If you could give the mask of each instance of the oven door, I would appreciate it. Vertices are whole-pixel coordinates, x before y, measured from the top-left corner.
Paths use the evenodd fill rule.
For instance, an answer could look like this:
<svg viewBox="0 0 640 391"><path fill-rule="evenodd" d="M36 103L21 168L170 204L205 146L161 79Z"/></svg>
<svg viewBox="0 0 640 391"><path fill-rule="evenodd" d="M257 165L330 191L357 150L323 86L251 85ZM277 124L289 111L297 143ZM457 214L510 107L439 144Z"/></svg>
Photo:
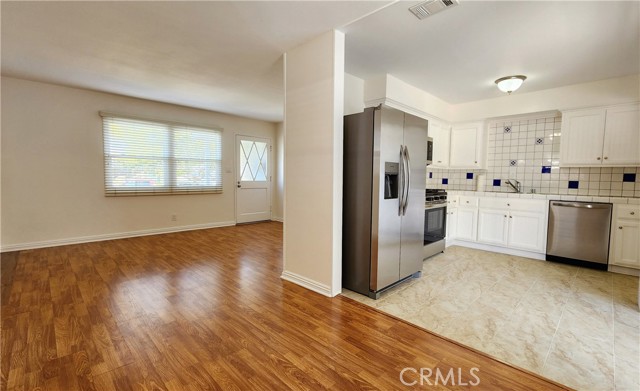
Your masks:
<svg viewBox="0 0 640 391"><path fill-rule="evenodd" d="M425 208L424 242L424 246L440 241L445 239L446 231L446 204L441 204L430 206Z"/></svg>

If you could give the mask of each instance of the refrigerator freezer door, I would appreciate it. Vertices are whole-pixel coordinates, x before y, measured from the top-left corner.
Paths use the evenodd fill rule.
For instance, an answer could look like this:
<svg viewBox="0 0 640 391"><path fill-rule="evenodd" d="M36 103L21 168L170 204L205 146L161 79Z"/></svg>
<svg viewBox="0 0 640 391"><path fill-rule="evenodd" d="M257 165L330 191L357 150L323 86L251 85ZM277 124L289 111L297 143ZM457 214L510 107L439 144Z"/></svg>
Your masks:
<svg viewBox="0 0 640 391"><path fill-rule="evenodd" d="M425 147L427 136L427 120L408 114L404 114L404 144L407 148L410 159L406 159L410 165L408 170L409 184L406 211L402 218L401 237L400 270L399 278L404 278L422 270L424 231L424 198L426 183L426 164L427 152Z"/></svg>
<svg viewBox="0 0 640 391"><path fill-rule="evenodd" d="M398 212L402 197L395 199L384 199L384 186L379 185L372 190L377 193L379 202L378 213L378 219L373 229L377 234L377 244L374 240L373 245L377 245L377 259L372 259L376 266L372 265L372 270L370 282L370 290L377 291L395 283L401 278L399 274L400 268L400 241L401 219ZM400 156L403 134L404 112L383 107L375 114L380 114L380 120L376 123L374 137L379 139L379 143L374 142L374 171L384 172L385 162L401 163Z"/></svg>
<svg viewBox="0 0 640 391"><path fill-rule="evenodd" d="M377 193L372 193L371 188L378 185L378 177L374 177L373 167L374 151L374 117L379 114L371 108L362 113L345 116L344 121L344 179L343 228L343 287L367 295L369 294L371 273L375 272L377 266L371 261L377 258L377 245L373 247L372 243L377 243L377 232L371 227L378 222L377 207L373 210L372 205L378 205Z"/></svg>

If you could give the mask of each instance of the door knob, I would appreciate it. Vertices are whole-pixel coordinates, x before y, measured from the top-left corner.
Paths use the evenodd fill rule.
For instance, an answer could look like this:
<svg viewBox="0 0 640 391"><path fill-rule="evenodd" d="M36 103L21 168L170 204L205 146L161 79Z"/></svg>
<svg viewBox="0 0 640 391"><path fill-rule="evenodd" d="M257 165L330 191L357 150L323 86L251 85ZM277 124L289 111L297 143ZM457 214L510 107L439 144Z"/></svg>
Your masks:
<svg viewBox="0 0 640 391"><path fill-rule="evenodd" d="M609 158L605 156L604 159L605 160L607 160Z"/></svg>
<svg viewBox="0 0 640 391"><path fill-rule="evenodd" d="M599 157L597 157L597 160L601 160L601 158Z"/></svg>
<svg viewBox="0 0 640 391"><path fill-rule="evenodd" d="M621 226L617 227L621 230L624 228Z"/></svg>
<svg viewBox="0 0 640 391"><path fill-rule="evenodd" d="M635 215L635 212L631 211L633 212L630 212L631 215Z"/></svg>

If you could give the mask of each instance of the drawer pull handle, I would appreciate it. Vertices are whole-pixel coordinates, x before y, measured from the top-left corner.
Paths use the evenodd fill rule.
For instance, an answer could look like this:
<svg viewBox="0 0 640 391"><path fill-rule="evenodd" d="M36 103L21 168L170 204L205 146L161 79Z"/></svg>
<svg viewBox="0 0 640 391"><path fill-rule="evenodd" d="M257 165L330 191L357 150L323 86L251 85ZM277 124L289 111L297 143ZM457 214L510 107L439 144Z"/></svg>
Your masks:
<svg viewBox="0 0 640 391"><path fill-rule="evenodd" d="M510 203L507 203L507 206L510 206Z"/></svg>
<svg viewBox="0 0 640 391"><path fill-rule="evenodd" d="M601 158L599 157L597 157L597 160L601 160Z"/></svg>
<svg viewBox="0 0 640 391"><path fill-rule="evenodd" d="M631 215L635 215L635 212L631 211L633 212L630 212Z"/></svg>
<svg viewBox="0 0 640 391"><path fill-rule="evenodd" d="M621 230L624 228L621 226L617 227Z"/></svg>
<svg viewBox="0 0 640 391"><path fill-rule="evenodd" d="M608 160L608 156L607 158L605 155L604 160Z"/></svg>
<svg viewBox="0 0 640 391"><path fill-rule="evenodd" d="M504 215L505 219L507 216L508 215Z"/></svg>

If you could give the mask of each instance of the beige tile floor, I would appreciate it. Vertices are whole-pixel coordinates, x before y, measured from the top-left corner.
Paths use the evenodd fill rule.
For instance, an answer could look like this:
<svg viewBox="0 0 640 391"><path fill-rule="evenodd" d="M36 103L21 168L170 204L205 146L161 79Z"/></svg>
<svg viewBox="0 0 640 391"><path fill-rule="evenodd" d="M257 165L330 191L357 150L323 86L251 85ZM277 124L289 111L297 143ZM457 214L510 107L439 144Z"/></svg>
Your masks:
<svg viewBox="0 0 640 391"><path fill-rule="evenodd" d="M579 390L640 390L640 314L637 303L639 278L454 246L424 262L422 277L405 282L385 293L376 301L364 296L345 290L343 294L354 299L515 365Z"/></svg>

